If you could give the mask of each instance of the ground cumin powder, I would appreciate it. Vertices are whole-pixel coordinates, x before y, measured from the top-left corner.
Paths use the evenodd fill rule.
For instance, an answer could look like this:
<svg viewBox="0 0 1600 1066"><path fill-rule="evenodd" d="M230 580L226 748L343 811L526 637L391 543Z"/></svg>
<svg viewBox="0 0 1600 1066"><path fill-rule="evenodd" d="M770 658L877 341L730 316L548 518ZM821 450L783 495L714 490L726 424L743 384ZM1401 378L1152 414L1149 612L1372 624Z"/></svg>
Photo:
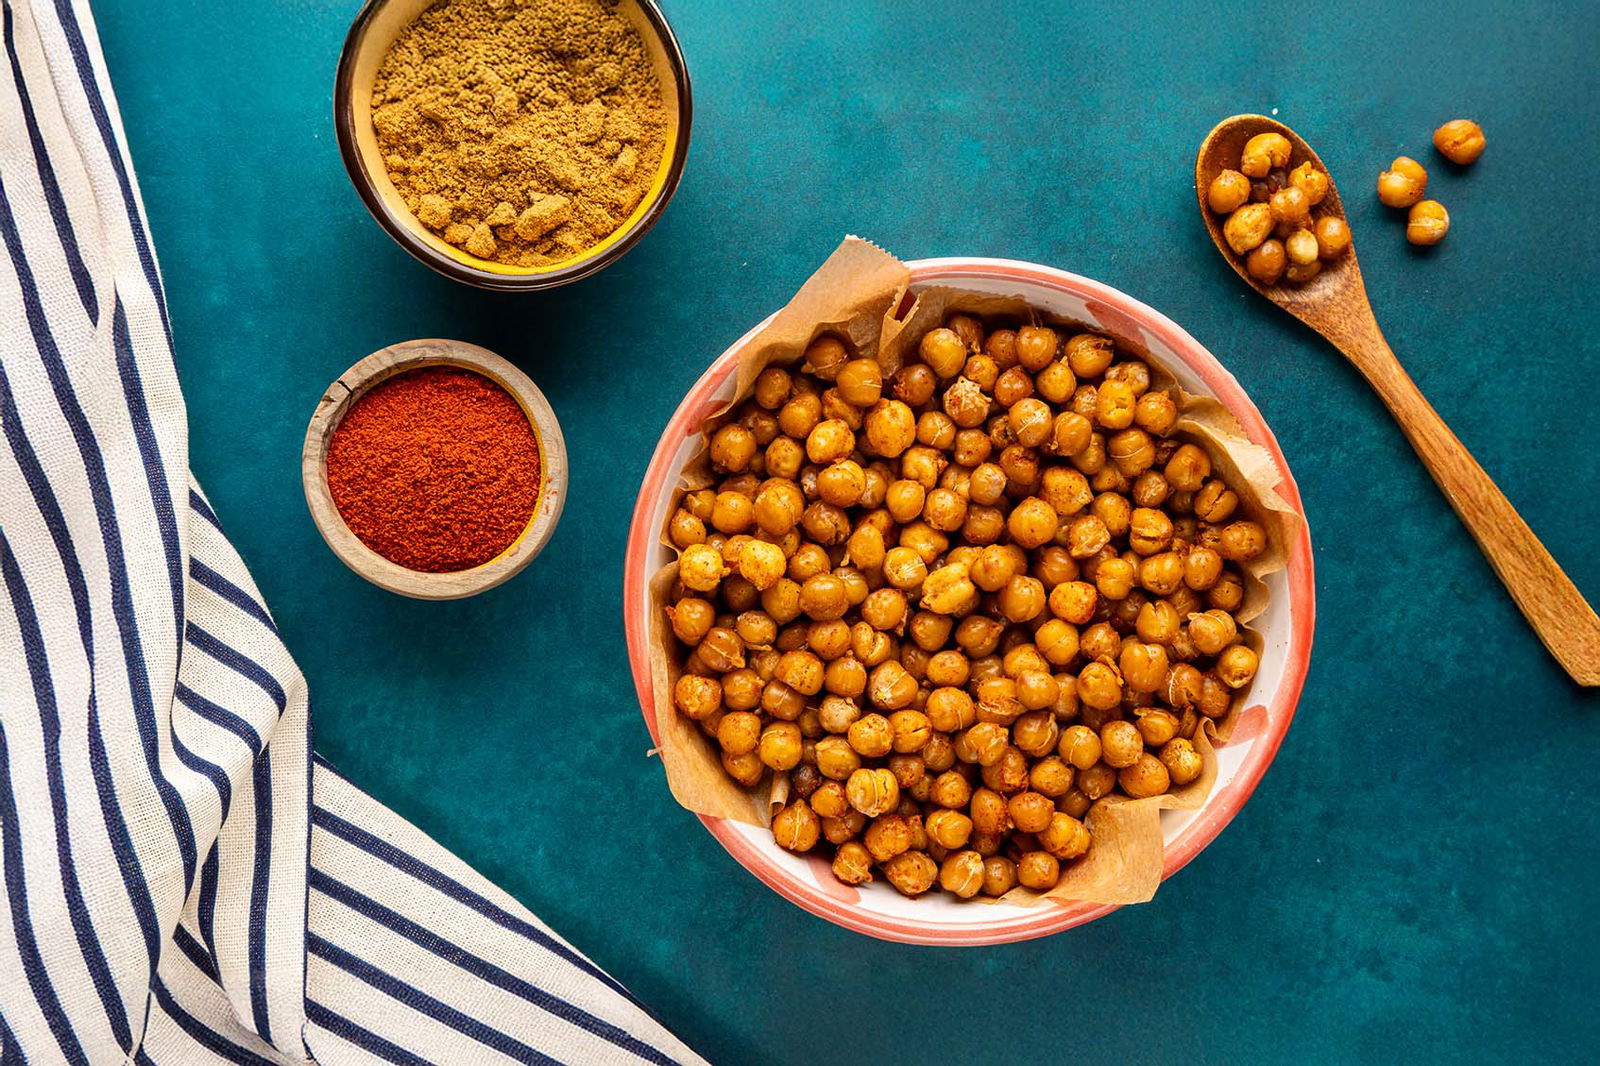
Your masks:
<svg viewBox="0 0 1600 1066"><path fill-rule="evenodd" d="M417 218L447 241L481 258L516 266L541 266L586 251L621 226L649 188L664 150L668 121L658 80L638 32L604 0L442 0L425 11L399 36L380 66L372 91L372 120L391 180Z"/></svg>

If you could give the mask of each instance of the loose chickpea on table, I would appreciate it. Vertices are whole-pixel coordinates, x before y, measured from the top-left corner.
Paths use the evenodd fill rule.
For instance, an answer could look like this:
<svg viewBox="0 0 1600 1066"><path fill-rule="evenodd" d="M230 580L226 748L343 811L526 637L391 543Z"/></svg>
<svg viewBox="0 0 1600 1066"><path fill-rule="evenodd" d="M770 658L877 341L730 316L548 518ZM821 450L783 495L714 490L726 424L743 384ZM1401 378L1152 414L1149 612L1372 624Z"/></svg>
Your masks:
<svg viewBox="0 0 1600 1066"><path fill-rule="evenodd" d="M1267 549L1267 530L1240 514L1239 492L1215 471L1206 450L1173 437L1178 405L1109 337L1028 324L1015 329L956 314L921 338L915 358L886 381L879 366L826 335L809 345L802 368L768 367L708 445L716 485L686 493L667 525L680 565L667 617L684 657L672 702L716 744L726 773L745 787L787 773L790 797L771 823L776 843L796 853L830 848L833 875L850 885L882 878L909 897L940 888L960 898L1003 895L1018 885L1045 892L1094 845L1085 817L1106 796L1153 797L1197 780L1204 765L1193 739L1203 720L1224 718L1259 666L1235 614L1245 598L1241 566ZM1318 197L1312 175L1278 189L1310 190L1283 206L1297 221ZM1281 168L1288 158L1269 144L1244 173Z"/></svg>

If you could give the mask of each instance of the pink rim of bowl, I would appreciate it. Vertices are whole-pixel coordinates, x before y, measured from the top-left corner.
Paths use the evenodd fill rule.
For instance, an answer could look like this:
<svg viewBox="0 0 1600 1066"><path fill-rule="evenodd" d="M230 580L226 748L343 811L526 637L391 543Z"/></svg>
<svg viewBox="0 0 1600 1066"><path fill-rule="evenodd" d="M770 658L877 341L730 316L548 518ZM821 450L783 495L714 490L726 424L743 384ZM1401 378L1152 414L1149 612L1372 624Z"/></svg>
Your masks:
<svg viewBox="0 0 1600 1066"><path fill-rule="evenodd" d="M1277 751L1290 724L1308 669L1315 615L1312 551L1299 492L1275 438L1246 393L1217 359L1176 324L1144 304L1101 283L1057 269L1010 260L978 258L938 258L910 262L913 287L940 284L1021 297L1048 313L1088 324L1143 346L1190 391L1212 395L1230 409L1250 439L1270 451L1283 477L1277 489L1302 518L1285 570L1268 578L1271 599L1267 611L1252 624L1264 637L1262 665L1230 742L1219 750L1220 772L1216 788L1200 811L1163 813L1164 881L1188 863L1220 833L1250 797ZM1116 909L1115 905L1049 901L1030 907L962 902L930 896L908 901L880 880L858 890L836 881L821 858L794 856L775 846L767 830L699 815L706 828L740 864L780 894L810 912L846 928L891 941L944 946L971 946L1013 942L1058 932L1097 919ZM624 570L624 620L632 676L652 739L658 739L647 651L648 577L671 556L658 539L681 465L696 440L700 423L731 391L732 372L741 352L763 322L737 341L713 363L680 404L657 445L643 483L631 523Z"/></svg>

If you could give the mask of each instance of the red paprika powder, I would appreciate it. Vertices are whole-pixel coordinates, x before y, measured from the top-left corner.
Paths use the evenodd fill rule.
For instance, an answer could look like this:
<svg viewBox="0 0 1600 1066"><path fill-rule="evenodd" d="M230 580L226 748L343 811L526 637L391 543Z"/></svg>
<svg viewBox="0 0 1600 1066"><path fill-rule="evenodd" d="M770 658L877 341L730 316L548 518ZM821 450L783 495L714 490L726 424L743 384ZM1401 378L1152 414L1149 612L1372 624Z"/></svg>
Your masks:
<svg viewBox="0 0 1600 1066"><path fill-rule="evenodd" d="M458 571L483 564L503 552L528 525L537 504L540 482L539 439L525 412L508 392L488 377L463 368L439 366L407 371L374 386L353 404L332 434L327 454L327 481L335 504L344 521L362 542L391 561L414 570L432 572Z"/></svg>

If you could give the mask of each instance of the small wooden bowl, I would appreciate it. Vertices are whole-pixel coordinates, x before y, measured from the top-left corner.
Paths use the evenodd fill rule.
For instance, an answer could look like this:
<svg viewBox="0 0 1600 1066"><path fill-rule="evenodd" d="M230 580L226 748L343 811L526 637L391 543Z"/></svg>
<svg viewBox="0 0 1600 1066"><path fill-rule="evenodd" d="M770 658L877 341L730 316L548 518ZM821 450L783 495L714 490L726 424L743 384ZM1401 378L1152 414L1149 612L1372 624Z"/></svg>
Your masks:
<svg viewBox="0 0 1600 1066"><path fill-rule="evenodd" d="M339 60L334 88L334 120L339 151L351 180L371 215L402 248L438 273L480 288L502 291L528 291L552 288L596 273L626 253L659 219L678 186L687 158L692 115L690 81L684 56L656 0L612 0L616 11L636 29L647 50L658 79L668 117L667 137L661 160L648 190L623 225L596 245L560 262L534 267L513 266L479 258L442 240L412 214L389 178L372 123L371 90L378 69L397 37L436 0L367 0L350 28Z"/></svg>
<svg viewBox="0 0 1600 1066"><path fill-rule="evenodd" d="M500 584L527 566L549 541L562 511L568 483L567 455L559 422L544 395L522 371L487 349L455 340L419 339L388 346L357 362L328 387L311 419L303 446L302 479L307 503L319 532L338 558L359 575L389 591L418 599L441 600L468 597ZM537 432L540 462L540 485L534 513L526 529L504 552L484 564L463 571L423 572L401 566L371 549L350 530L334 503L327 481L327 451L333 433L353 404L372 387L398 374L421 367L442 365L466 368L493 380L517 400Z"/></svg>

